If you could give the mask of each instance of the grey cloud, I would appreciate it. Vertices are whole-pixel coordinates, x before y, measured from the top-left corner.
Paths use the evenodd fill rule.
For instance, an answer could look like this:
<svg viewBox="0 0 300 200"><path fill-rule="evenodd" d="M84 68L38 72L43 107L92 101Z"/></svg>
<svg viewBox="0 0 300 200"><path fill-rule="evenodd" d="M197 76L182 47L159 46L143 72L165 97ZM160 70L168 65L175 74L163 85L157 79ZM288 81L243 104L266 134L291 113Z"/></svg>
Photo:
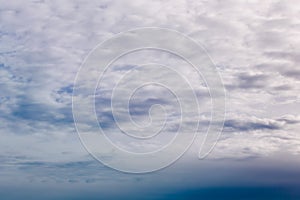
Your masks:
<svg viewBox="0 0 300 200"><path fill-rule="evenodd" d="M287 71L283 71L282 74L289 77L295 78L296 80L300 80L300 70L285 70Z"/></svg>
<svg viewBox="0 0 300 200"><path fill-rule="evenodd" d="M293 89L291 88L293 87L287 84L283 85L281 85L273 87L274 90L285 91Z"/></svg>
<svg viewBox="0 0 300 200"><path fill-rule="evenodd" d="M299 80L300 72L297 67L299 65L296 63L294 63L287 60L282 60L279 56L280 61L278 62L274 61L274 60L259 64L254 67L261 70L261 71L276 72L285 77L294 79L295 80ZM280 76L279 78L277 74L277 78L280 79ZM291 85L291 87L293 86L295 85Z"/></svg>
<svg viewBox="0 0 300 200"><path fill-rule="evenodd" d="M300 119L299 116L290 115L286 115L279 118L274 119L262 118L258 118L253 116L251 117L241 116L237 116L233 118L227 119L224 124L224 131L229 132L237 132L235 131L242 132L246 131L267 130L271 130L269 131L276 130L280 130L284 129L286 125L290 125L300 123Z"/></svg>
<svg viewBox="0 0 300 200"><path fill-rule="evenodd" d="M239 74L238 77L239 81L238 83L240 88L246 88L244 89L251 88L261 88L265 86L266 81L268 78L268 76L264 74L257 74L253 75L245 74Z"/></svg>
<svg viewBox="0 0 300 200"><path fill-rule="evenodd" d="M282 128L282 125L279 123L275 121L244 121L229 119L231 120L226 120L224 125L225 129L225 131L246 131L263 130L265 129L270 130L277 130Z"/></svg>
<svg viewBox="0 0 300 200"><path fill-rule="evenodd" d="M263 88L267 87L267 82L270 78L269 76L260 72L261 73L249 73L243 72L245 73L238 73L233 75L233 79L230 84L225 84L226 88L229 89L241 89L245 90L256 89L265 89Z"/></svg>
<svg viewBox="0 0 300 200"><path fill-rule="evenodd" d="M292 51L266 51L268 52L264 52L264 55L273 59L284 60L288 60L296 63L300 62L300 58L299 60L300 54L298 52Z"/></svg>
<svg viewBox="0 0 300 200"><path fill-rule="evenodd" d="M286 116L281 116L283 117L276 119L279 121L283 121L287 123L288 124L295 124L300 123L300 116L290 115L284 115Z"/></svg>

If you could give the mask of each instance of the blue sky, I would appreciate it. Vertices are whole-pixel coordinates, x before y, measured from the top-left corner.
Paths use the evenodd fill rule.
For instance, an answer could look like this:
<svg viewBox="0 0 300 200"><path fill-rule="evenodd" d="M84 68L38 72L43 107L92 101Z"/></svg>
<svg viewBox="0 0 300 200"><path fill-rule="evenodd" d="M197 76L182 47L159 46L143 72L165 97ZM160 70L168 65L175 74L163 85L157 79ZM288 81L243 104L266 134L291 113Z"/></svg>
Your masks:
<svg viewBox="0 0 300 200"><path fill-rule="evenodd" d="M97 1L0 1L0 178L0 199L19 199L19 194L35 199L45 198L54 199L105 199L110 198L147 199L208 199L231 198L242 199L250 191L249 199L277 198L298 199L299 178L300 134L299 96L300 86L300 15L300 2L292 0L283 2L274 0L256 1L193 1L187 0L165 1L115 1L111 0ZM96 113L101 127L108 133L107 137L126 150L139 152L152 151L166 144L176 133L181 113L177 102L168 91L157 86L150 86L136 92L129 106L131 118L142 126L149 124L149 109L156 104L162 105L166 112L162 112L161 107L151 108L152 123L150 128L136 131L126 116L127 108L124 103L128 89L144 81L139 73L171 85L188 107L189 115L182 121L183 127L190 128L192 123L199 123L200 139L196 141L180 160L168 168L149 174L132 175L110 169L94 159L82 145L75 128L72 111L72 95L75 77L83 62L95 46L118 33L141 27L157 27L175 30L188 36L203 46L215 65L226 89L226 117L221 137L214 149L205 160L197 160L201 137L208 127L211 107L208 89L204 81L184 62L177 57L161 51L145 50L126 55L114 62L102 79L102 83L95 89ZM182 79L161 66L157 68L139 68L142 63L155 62L171 66L190 82L200 103L201 115L195 115L191 95ZM122 134L117 125L129 132L149 136L151 131L158 130L165 119L167 123L163 135L138 143ZM125 78L120 82L114 101L116 117L110 108L112 100L112 92L121 76ZM129 70L133 72L131 76L125 76ZM95 74L89 73L87 79Z"/></svg>

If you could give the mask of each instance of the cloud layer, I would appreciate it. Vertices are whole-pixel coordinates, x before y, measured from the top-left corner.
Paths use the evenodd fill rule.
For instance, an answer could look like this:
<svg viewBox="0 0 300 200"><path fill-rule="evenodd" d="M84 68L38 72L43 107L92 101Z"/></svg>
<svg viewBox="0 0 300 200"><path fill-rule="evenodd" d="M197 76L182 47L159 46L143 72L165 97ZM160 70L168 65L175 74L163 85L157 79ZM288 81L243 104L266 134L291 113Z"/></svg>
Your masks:
<svg viewBox="0 0 300 200"><path fill-rule="evenodd" d="M300 103L299 99L300 83L300 6L298 1L223 1L192 1L188 0L168 1L87 1L28 1L24 2L0 0L0 122L0 149L1 169L9 171L11 166L20 166L18 170L28 170L30 165L46 165L54 168L68 162L75 165L88 164L91 159L81 145L74 127L71 104L72 90L75 76L83 60L96 45L117 33L135 28L153 26L174 29L187 35L204 46L218 69L227 91L227 118L224 125L224 133L210 158L215 159L225 158L238 159L253 157L265 157L280 152L296 155L300 155L299 116ZM144 51L121 59L112 66L104 78L103 90L96 94L98 108L97 113L100 123L105 129L112 130L111 139L116 139L118 144L129 150L133 148L144 150L146 144L137 144L117 136L115 121L109 108L111 100L110 94L116 81L129 70L137 67L139 62L154 61L177 67L180 72L192 82L197 96L201 101L200 107L202 112L200 116L190 115L184 120L184 124L192 123L200 119L200 131L205 134L210 116L210 105L209 94L205 82L201 79L179 59L161 52ZM130 111L133 119L138 123L146 125L149 120L149 110L152 105L159 104L165 105L168 112L166 119L169 123L165 130L168 134L149 144L149 150L153 150L170 139L178 127L179 110L171 94L158 87L150 87L136 94L136 98L131 103ZM162 70L151 71L144 71L158 79L169 81L173 86L179 89L188 102L191 97L174 75ZM121 93L117 95L120 118L123 127L130 127L130 122L121 115L125 112ZM160 121L165 119L162 111L154 109L152 115L156 126L160 126ZM131 80L122 83L124 91L133 84L141 80L138 73Z"/></svg>

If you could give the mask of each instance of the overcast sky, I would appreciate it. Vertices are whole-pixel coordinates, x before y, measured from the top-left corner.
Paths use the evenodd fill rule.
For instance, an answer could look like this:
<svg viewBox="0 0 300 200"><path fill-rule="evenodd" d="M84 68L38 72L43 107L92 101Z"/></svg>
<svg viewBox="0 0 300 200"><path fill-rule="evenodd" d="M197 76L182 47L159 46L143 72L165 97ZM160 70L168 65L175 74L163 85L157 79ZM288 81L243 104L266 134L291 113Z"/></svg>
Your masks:
<svg viewBox="0 0 300 200"><path fill-rule="evenodd" d="M260 191L256 186L265 185L293 188L287 195L292 195L295 188L299 186L300 171L296 170L300 155L300 67L300 4L298 0L280 1L271 0L257 1L198 1L192 0L156 1L114 1L110 0L98 1L6 1L0 0L0 162L0 190L5 189L0 194L11 199L19 198L12 191L17 188L33 198L38 190L45 191L49 188L65 188L63 193L52 193L51 198L73 197L71 191L77 188L85 188L86 196L91 191L91 199L97 195L118 196L110 192L106 188L118 188L129 197L135 194L133 188L140 184L141 191L147 191L158 198L164 199L160 192L155 193L155 187L159 187L170 198L183 198L187 195L204 195L196 187L225 186L243 182L239 176L244 176L251 184L253 191ZM189 37L200 44L204 48L217 69L226 90L226 117L222 134L218 143L205 161L197 160L198 144L194 144L188 154L174 166L151 175L130 175L115 171L96 161L84 148L75 129L72 112L72 95L75 77L83 62L95 46L119 33L141 27L157 27L175 30ZM142 91L136 93L129 107L131 118L141 125L149 123L149 110L152 105L160 104L164 107L166 114L159 108L151 110L153 126L140 132L132 128L129 119L124 116L124 95L128 88L132 88L145 80L141 78L140 73L152 80L170 84L174 91L178 92L184 105L189 105L187 118L181 121L187 132L192 123L199 122L199 132L204 134L208 126L210 107L209 91L203 77L197 76L191 67L177 57L167 52L150 50L143 50L123 57L114 63L103 77L103 85L99 84L95 91L96 96L95 104L99 123L110 139L114 140L122 148L139 152L152 151L165 144L177 132L180 113L177 102L172 93L158 86L144 87ZM165 136L155 138L150 142L143 141L138 144L125 138L117 128L115 120L127 131L147 136L151 135L148 131L159 130L165 119L168 123L164 128ZM200 103L200 116L193 114L194 108L184 80L189 80ZM179 76L162 66L139 68L139 64L154 62L167 65L179 72ZM114 101L116 117L112 116L110 108L112 91L117 85L120 89L115 95ZM193 178L195 173L198 180L181 183L181 179ZM214 173L218 171L217 175L210 177L206 173ZM271 172L262 178L259 173ZM217 190L225 195L231 191ZM176 187L177 194L169 192ZM128 71L133 72L129 77L125 76ZM77 197L81 200L83 194L78 193ZM173 177L175 181L165 181ZM100 187L102 192L95 193ZM85 74L89 78L92 74Z"/></svg>

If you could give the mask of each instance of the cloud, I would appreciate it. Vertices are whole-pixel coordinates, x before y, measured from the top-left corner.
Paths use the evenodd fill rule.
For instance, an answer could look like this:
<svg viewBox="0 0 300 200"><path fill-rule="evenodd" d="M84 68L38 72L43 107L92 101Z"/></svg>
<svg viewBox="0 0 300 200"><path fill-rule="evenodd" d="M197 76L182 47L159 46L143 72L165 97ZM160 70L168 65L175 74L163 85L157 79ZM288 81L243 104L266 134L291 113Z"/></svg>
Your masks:
<svg viewBox="0 0 300 200"><path fill-rule="evenodd" d="M267 82L269 78L269 76L265 74L261 73L249 73L243 72L245 73L240 73L236 74L235 79L237 79L230 84L234 84L232 85L227 85L226 88L229 89L239 89L248 90L252 89L263 90L268 85Z"/></svg>
<svg viewBox="0 0 300 200"><path fill-rule="evenodd" d="M283 127L284 123L280 123L279 121L266 119L260 119L254 118L246 119L248 118L240 120L236 120L230 119L231 120L226 120L224 125L226 131L245 131L262 130L266 129L273 130L280 129Z"/></svg>
<svg viewBox="0 0 300 200"><path fill-rule="evenodd" d="M234 115L232 116L228 116L228 117L224 123L224 131L227 133L231 133L249 131L270 131L283 130L287 127L286 126L299 124L300 122L299 116L293 115L285 115L275 119L265 118L260 118L253 116L238 115Z"/></svg>
<svg viewBox="0 0 300 200"><path fill-rule="evenodd" d="M141 1L132 3L131 1L84 1L28 1L20 3L16 1L0 1L0 88L1 152L0 156L4 163L0 167L4 170L9 170L13 164L33 173L37 170L42 174L50 168L50 175L57 168L63 172L55 175L58 180L65 179L75 183L80 177L57 178L64 173L70 173L66 168L90 167L87 155L77 137L72 117L71 101L73 82L81 63L95 45L120 32L139 27L155 26L174 29L187 35L204 46L218 68L227 90L227 103L228 117L225 122L224 133L216 150L215 157L229 158L264 157L278 151L288 151L292 154L300 154L298 133L299 127L299 89L299 41L300 19L298 1L281 2L269 1L257 1L245 2L228 1L224 2L216 1ZM190 112L182 122L187 126L200 120L200 130L206 130L208 124L210 105L208 88L202 80L180 60L164 53L147 51L135 54L115 63L104 78L102 91L96 91L98 119L104 129L115 130L116 126L110 107L112 90L117 80L140 63L154 61L174 67L191 82L200 101L201 117L194 115L195 106L191 106L186 109ZM146 88L137 95L130 108L132 117L138 122L143 123L149 121L149 108L155 104L163 104L168 111L166 119L168 124L164 132L173 133L178 129L180 116L177 105L170 94L158 87ZM147 73L158 80L165 80L180 93L183 100L189 105L192 99L183 80L166 70L154 71L148 70ZM120 121L123 126L130 130L132 124L125 114L127 103L123 95L127 89L142 81L137 71L136 74L122 83L123 87L116 96ZM157 109L150 113L157 123L153 123L153 129L157 128L164 117L163 110ZM169 135L147 145L153 149L170 139ZM113 132L111 137L125 147L128 140L115 136ZM142 151L144 143L130 142L128 149L138 146ZM93 182L92 175L88 174L85 180Z"/></svg>
<svg viewBox="0 0 300 200"><path fill-rule="evenodd" d="M282 121L288 124L295 124L300 123L300 116L298 115L299 116L293 115L285 115L280 118L276 120L281 121Z"/></svg>

